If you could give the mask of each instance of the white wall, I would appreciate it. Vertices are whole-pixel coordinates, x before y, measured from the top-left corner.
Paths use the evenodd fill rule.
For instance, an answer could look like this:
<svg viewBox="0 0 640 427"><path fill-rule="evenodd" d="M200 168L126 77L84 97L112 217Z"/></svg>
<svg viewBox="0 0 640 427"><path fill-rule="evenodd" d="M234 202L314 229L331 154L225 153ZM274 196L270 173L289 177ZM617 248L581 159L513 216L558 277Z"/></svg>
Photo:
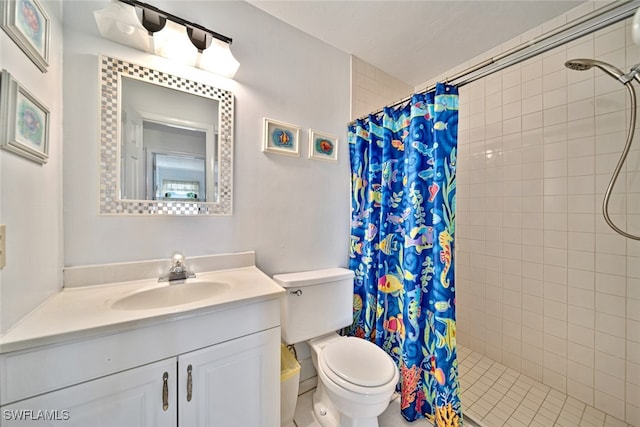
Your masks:
<svg viewBox="0 0 640 427"><path fill-rule="evenodd" d="M107 1L65 2L65 67L64 90L65 120L65 168L64 173L65 265L69 266L160 258L169 258L175 250L190 256L250 250L257 250L257 264L268 274L290 271L347 265L349 227L349 174L346 127L349 117L349 56L269 16L245 2L198 2L156 1L155 6L234 38L232 50L241 65L234 81L218 78L210 74L173 65L162 59L153 59L154 67L167 69L230 90L235 93L234 190L233 216L227 217L98 216L98 138L99 116L97 53L108 54L138 63L153 60L148 55L99 38L91 12L107 5ZM263 116L301 126L301 157L295 158L261 153ZM327 163L306 159L309 127L339 136L339 163Z"/></svg>
<svg viewBox="0 0 640 427"><path fill-rule="evenodd" d="M4 31L0 31L0 68L8 70L18 82L49 108L51 120L49 134L49 161L42 166L5 150L0 150L0 223L6 224L6 267L0 271L0 333L4 332L19 319L62 287L62 150L63 146L62 129L62 7L59 1L42 1L43 6L51 19L51 42L48 72L43 74L7 35Z"/></svg>

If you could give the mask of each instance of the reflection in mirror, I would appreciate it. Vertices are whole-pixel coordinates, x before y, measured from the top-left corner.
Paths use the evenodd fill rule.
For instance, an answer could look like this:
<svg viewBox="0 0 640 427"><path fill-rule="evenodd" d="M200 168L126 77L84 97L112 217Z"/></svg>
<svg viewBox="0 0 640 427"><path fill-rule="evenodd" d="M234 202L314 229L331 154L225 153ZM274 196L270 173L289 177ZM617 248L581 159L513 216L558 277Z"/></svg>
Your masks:
<svg viewBox="0 0 640 427"><path fill-rule="evenodd" d="M167 200L188 199L194 201L217 201L216 187L217 183L217 139L215 134L218 124L218 101L124 76L121 79L121 114L120 176L121 182L120 194L122 199ZM192 190L186 191L161 191L165 184L160 179L173 182L172 187L178 186L181 181L198 183L197 188L190 184Z"/></svg>
<svg viewBox="0 0 640 427"><path fill-rule="evenodd" d="M101 84L102 99L101 124L101 213L186 214L231 214L231 202L233 97L230 92L108 57L101 57Z"/></svg>

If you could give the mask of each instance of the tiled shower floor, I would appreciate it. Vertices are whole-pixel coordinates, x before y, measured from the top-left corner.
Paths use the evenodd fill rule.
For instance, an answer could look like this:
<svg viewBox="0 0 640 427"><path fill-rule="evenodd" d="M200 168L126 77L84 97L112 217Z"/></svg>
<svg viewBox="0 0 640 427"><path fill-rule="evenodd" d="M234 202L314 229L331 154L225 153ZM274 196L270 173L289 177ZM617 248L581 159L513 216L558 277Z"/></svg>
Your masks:
<svg viewBox="0 0 640 427"><path fill-rule="evenodd" d="M534 380L467 348L458 345L459 370L462 394L461 398L464 414L476 421L480 426L493 427L505 426L514 427L532 426L537 427L633 427L620 420Z"/></svg>
<svg viewBox="0 0 640 427"><path fill-rule="evenodd" d="M481 427L521 427L525 426L540 427L634 427L609 415L515 371L480 354L458 345L458 354L463 411L467 418L471 419ZM400 414L399 398L395 398L384 413L379 418L380 427L403 427L424 425L429 423L421 422L408 423ZM296 411L295 420L297 427L318 427L311 413L313 389L299 397ZM473 427L475 423L465 422L466 427Z"/></svg>

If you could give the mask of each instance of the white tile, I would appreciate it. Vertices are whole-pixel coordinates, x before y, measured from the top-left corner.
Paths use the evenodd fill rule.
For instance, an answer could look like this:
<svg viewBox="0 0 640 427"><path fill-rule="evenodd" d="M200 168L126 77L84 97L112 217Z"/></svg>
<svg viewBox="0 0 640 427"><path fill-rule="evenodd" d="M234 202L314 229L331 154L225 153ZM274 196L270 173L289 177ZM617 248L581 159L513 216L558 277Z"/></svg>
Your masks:
<svg viewBox="0 0 640 427"><path fill-rule="evenodd" d="M543 241L545 248L551 248L567 250L568 244L568 234L564 232L552 231L544 231L543 236L544 240ZM563 204L566 206L566 200L563 196L545 196L545 205L559 205L560 210ZM565 253L562 257L566 260L566 250ZM556 200L556 197L560 197L560 200Z"/></svg>
<svg viewBox="0 0 640 427"><path fill-rule="evenodd" d="M595 288L595 273L591 271L587 271L574 269L570 268L568 271L568 283L569 287L593 291ZM573 246L572 245L572 233L569 234L569 247ZM574 234L580 234L578 233L573 233ZM592 299L593 301L593 294Z"/></svg>
<svg viewBox="0 0 640 427"><path fill-rule="evenodd" d="M570 268L582 270L593 271L594 269L595 254L592 252L587 252L572 250L568 250L568 267Z"/></svg>
<svg viewBox="0 0 640 427"><path fill-rule="evenodd" d="M545 110L557 107L563 105L567 104L567 87L563 86L543 93L543 107Z"/></svg>
<svg viewBox="0 0 640 427"><path fill-rule="evenodd" d="M544 178L550 178L567 176L567 159L562 159L545 161L544 166Z"/></svg>
<svg viewBox="0 0 640 427"><path fill-rule="evenodd" d="M631 299L636 300L640 300L640 279L637 278L627 277L627 296L631 301ZM632 312L628 308L628 313L631 314Z"/></svg>
<svg viewBox="0 0 640 427"><path fill-rule="evenodd" d="M626 271L626 257L619 255L613 255L605 253L596 253L596 272L618 275L624 275Z"/></svg>
<svg viewBox="0 0 640 427"><path fill-rule="evenodd" d="M595 306L595 294L592 290L574 287L569 286L568 291L568 303L571 305L584 308L585 309L594 310Z"/></svg>
<svg viewBox="0 0 640 427"><path fill-rule="evenodd" d="M566 375L559 373L552 369L543 368L543 381L553 387L561 391L566 391ZM557 365L553 367L558 367Z"/></svg>
<svg viewBox="0 0 640 427"><path fill-rule="evenodd" d="M600 95L595 98L595 114L598 115L604 114L611 113L623 110L626 108L627 102L625 90L621 89L620 90Z"/></svg>
<svg viewBox="0 0 640 427"><path fill-rule="evenodd" d="M625 46L625 34L624 27L602 34L597 34L595 38L594 51L595 56L601 56L604 54L614 51L619 50L621 46Z"/></svg>
<svg viewBox="0 0 640 427"><path fill-rule="evenodd" d="M625 337L626 320L622 317L615 316L608 314L596 312L596 329L597 331L624 339Z"/></svg>
<svg viewBox="0 0 640 427"><path fill-rule="evenodd" d="M596 311L607 314L615 316L624 316L625 310L625 299L624 297L596 292L595 305Z"/></svg>
<svg viewBox="0 0 640 427"><path fill-rule="evenodd" d="M548 271L552 266L560 267L564 269L568 266L568 258L566 249L560 249L552 247L544 247L544 262ZM560 271L561 276L558 278L553 278L554 283L562 283L566 284L566 271Z"/></svg>
<svg viewBox="0 0 640 427"><path fill-rule="evenodd" d="M626 375L624 355L612 355L598 351L595 351L595 369L602 372L622 380L625 380Z"/></svg>
<svg viewBox="0 0 640 427"><path fill-rule="evenodd" d="M640 363L635 363L627 360L626 365L626 375L627 381L631 383L636 385L640 385Z"/></svg>
<svg viewBox="0 0 640 427"><path fill-rule="evenodd" d="M632 319L627 319L626 324L627 322L627 339L631 341L633 341L637 343L640 343L640 321L630 320Z"/></svg>
<svg viewBox="0 0 640 427"><path fill-rule="evenodd" d="M557 177L553 178L544 178L544 195L562 195L567 194L568 179L564 177ZM547 170L545 167L545 171Z"/></svg>
<svg viewBox="0 0 640 427"><path fill-rule="evenodd" d="M595 314L593 310L585 308L572 305L568 305L568 322L572 324L582 326L586 328L593 328L595 323Z"/></svg>
<svg viewBox="0 0 640 427"><path fill-rule="evenodd" d="M556 160L562 160L567 158L567 144L565 140L561 139L560 141L550 142L545 138L544 153L544 158L545 162ZM566 169L566 162L565 167Z"/></svg>
<svg viewBox="0 0 640 427"><path fill-rule="evenodd" d="M563 252L561 249L557 254L561 259L557 262L552 263L547 260L545 260L546 263L544 267L543 277L545 282L548 282L561 285L567 285L567 268L562 265L553 265L556 264L564 264L564 260L561 255ZM553 252L545 252L549 254L549 257L544 257L547 258L551 257L556 254ZM554 248L545 248L545 251L554 251Z"/></svg>
<svg viewBox="0 0 640 427"><path fill-rule="evenodd" d="M594 348L595 344L595 332L593 328L587 328L580 326L572 324L568 324L568 338L570 342L581 345L585 347Z"/></svg>
<svg viewBox="0 0 640 427"><path fill-rule="evenodd" d="M594 396L594 391L592 387L585 386L585 385L570 378L567 378L567 391L570 395L574 396L578 399L588 404L593 404Z"/></svg>
<svg viewBox="0 0 640 427"><path fill-rule="evenodd" d="M594 102L593 98L588 98L568 104L568 112L567 117L569 121L585 119L589 119L593 120L594 114Z"/></svg>
<svg viewBox="0 0 640 427"><path fill-rule="evenodd" d="M566 123L568 118L568 110L566 105L561 105L556 107L550 108L543 110L543 122L545 127L556 125L562 123ZM610 129L619 124L613 120L615 118L608 118L608 120L603 119L601 125L605 130Z"/></svg>
<svg viewBox="0 0 640 427"><path fill-rule="evenodd" d="M612 113L603 114L595 116L595 125L596 135L604 135L609 134L615 132L624 132L626 124L625 119L625 112L614 112Z"/></svg>
<svg viewBox="0 0 640 427"><path fill-rule="evenodd" d="M567 172L569 176L573 176L590 175L594 174L595 170L595 156L573 157L569 154L568 165L568 170Z"/></svg>
<svg viewBox="0 0 640 427"><path fill-rule="evenodd" d="M624 414L625 410L625 402L622 400L600 390L596 389L594 395L594 406L599 409L608 413L615 414Z"/></svg>
<svg viewBox="0 0 640 427"><path fill-rule="evenodd" d="M593 348L593 345L590 347L575 343L570 341L568 344L567 354L568 360L579 363L593 369L594 365L595 352Z"/></svg>
<svg viewBox="0 0 640 427"><path fill-rule="evenodd" d="M573 362L568 364L568 368L567 377L572 380L591 388L595 387L594 386L594 372L593 368L578 363Z"/></svg>
<svg viewBox="0 0 640 427"><path fill-rule="evenodd" d="M634 426L640 425L640 405L638 406L634 405L631 403L627 402L626 407L626 421L630 424Z"/></svg>
<svg viewBox="0 0 640 427"><path fill-rule="evenodd" d="M556 123L551 123L545 122L545 126L543 128L543 136L545 144L558 143L565 142L568 138L568 124L566 120L566 112L565 114L565 120L561 120L556 116L552 121ZM559 111L557 113L561 114Z"/></svg>
<svg viewBox="0 0 640 427"><path fill-rule="evenodd" d="M595 333L595 349L601 352L616 356L616 355L625 354L625 340L620 338L616 337L597 331Z"/></svg>
<svg viewBox="0 0 640 427"><path fill-rule="evenodd" d="M626 355L628 362L636 364L640 364L640 343L632 341L627 341L627 350Z"/></svg>
<svg viewBox="0 0 640 427"><path fill-rule="evenodd" d="M567 307L565 303L561 302L554 301L549 299L544 299L544 316L558 321L567 321Z"/></svg>
<svg viewBox="0 0 640 427"><path fill-rule="evenodd" d="M570 176L567 180L567 190L569 194L594 194L594 177L591 175L585 175L583 176Z"/></svg>
<svg viewBox="0 0 640 427"><path fill-rule="evenodd" d="M596 247L598 248L598 252L605 254L616 255L626 255L627 250L625 243L625 238L616 234L610 234L596 233Z"/></svg>
<svg viewBox="0 0 640 427"><path fill-rule="evenodd" d="M588 232L595 233L595 214L569 213L568 218L568 231L573 232Z"/></svg>

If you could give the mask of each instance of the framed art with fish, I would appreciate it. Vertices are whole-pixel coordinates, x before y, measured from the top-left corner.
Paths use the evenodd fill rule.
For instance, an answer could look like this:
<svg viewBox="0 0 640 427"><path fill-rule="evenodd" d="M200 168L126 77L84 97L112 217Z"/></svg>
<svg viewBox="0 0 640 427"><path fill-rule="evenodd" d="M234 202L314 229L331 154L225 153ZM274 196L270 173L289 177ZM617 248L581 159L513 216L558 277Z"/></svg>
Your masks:
<svg viewBox="0 0 640 427"><path fill-rule="evenodd" d="M0 3L0 26L7 34L20 48L42 72L47 72L49 57L50 33L50 20L45 10L37 0L7 0Z"/></svg>
<svg viewBox="0 0 640 427"><path fill-rule="evenodd" d="M309 132L309 158L314 159L337 162L337 154L338 138L334 136L330 135L310 129Z"/></svg>
<svg viewBox="0 0 640 427"><path fill-rule="evenodd" d="M35 162L42 164L46 163L48 159L49 130L50 114L48 109L38 100L15 80L8 71L2 70L0 77L0 148L13 152Z"/></svg>
<svg viewBox="0 0 640 427"><path fill-rule="evenodd" d="M263 151L293 156L299 156L299 133L300 127L290 124L273 120L272 119L264 118L264 132Z"/></svg>

